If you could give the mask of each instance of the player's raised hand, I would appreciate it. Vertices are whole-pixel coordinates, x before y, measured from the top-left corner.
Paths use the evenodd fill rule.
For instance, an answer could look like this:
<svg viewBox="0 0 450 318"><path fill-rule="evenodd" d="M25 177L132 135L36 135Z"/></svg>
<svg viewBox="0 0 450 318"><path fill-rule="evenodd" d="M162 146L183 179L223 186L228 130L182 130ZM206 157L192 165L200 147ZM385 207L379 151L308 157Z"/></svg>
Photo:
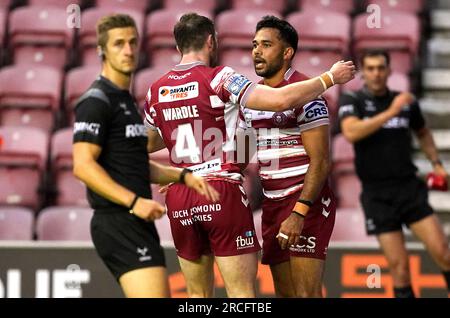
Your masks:
<svg viewBox="0 0 450 318"><path fill-rule="evenodd" d="M354 79L356 72L356 68L353 62L353 61L339 61L333 65L330 70L333 76L334 84L344 84L348 82L353 79Z"/></svg>
<svg viewBox="0 0 450 318"><path fill-rule="evenodd" d="M185 182L186 186L194 190L200 194L201 195L205 196L209 201L216 202L219 200L220 196L218 192L203 178L199 176L197 176L191 173L187 173L185 177Z"/></svg>
<svg viewBox="0 0 450 318"><path fill-rule="evenodd" d="M136 202L133 210L133 214L146 221L153 221L162 217L166 212L166 208L159 203L153 200L143 198L139 198Z"/></svg>
<svg viewBox="0 0 450 318"><path fill-rule="evenodd" d="M389 108L389 111L391 111L393 116L395 116L399 114L406 105L410 105L414 100L415 99L414 95L408 92L403 92L395 97L391 104Z"/></svg>

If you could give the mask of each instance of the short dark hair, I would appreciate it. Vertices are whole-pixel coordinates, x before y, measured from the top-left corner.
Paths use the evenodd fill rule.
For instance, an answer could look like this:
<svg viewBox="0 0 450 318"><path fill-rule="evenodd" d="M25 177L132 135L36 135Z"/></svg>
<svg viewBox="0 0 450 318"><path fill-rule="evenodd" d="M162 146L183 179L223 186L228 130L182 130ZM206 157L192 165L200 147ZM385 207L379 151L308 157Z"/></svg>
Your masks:
<svg viewBox="0 0 450 318"><path fill-rule="evenodd" d="M367 57L373 57L382 56L385 58L387 67L388 66L390 66L390 57L389 53L385 50L379 49L374 49L370 50L367 50L363 52L360 56L360 61L359 59L360 65L362 68L364 66L364 62Z"/></svg>
<svg viewBox="0 0 450 318"><path fill-rule="evenodd" d="M101 47L102 50L105 50L108 39L108 31L112 29L119 28L133 27L137 30L136 24L134 20L131 16L124 14L112 14L114 15L109 15L101 18L97 23L96 27L97 39L97 45Z"/></svg>
<svg viewBox="0 0 450 318"><path fill-rule="evenodd" d="M278 30L281 38L288 45L293 48L295 54L297 50L299 38L298 34L294 27L288 22L284 20L278 18L274 16L269 15L263 17L257 24L256 28L256 32L263 28L273 28Z"/></svg>
<svg viewBox="0 0 450 318"><path fill-rule="evenodd" d="M215 35L215 27L213 21L208 18L204 16L199 15L196 13L188 13L181 16L179 21L175 26L173 31L177 46L182 53L186 53L190 51L197 51L201 49L204 45L209 35Z"/></svg>

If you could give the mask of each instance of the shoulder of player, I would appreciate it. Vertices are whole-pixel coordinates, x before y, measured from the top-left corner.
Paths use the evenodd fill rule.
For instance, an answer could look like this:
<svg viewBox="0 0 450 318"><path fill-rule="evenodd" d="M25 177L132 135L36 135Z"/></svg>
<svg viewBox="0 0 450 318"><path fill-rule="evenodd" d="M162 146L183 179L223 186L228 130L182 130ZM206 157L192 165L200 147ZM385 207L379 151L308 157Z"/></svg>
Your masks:
<svg viewBox="0 0 450 318"><path fill-rule="evenodd" d="M78 98L76 105L76 109L82 105L103 105L108 107L111 106L111 101L109 96L108 98L108 89L98 81L95 81L87 91L83 95Z"/></svg>
<svg viewBox="0 0 450 318"><path fill-rule="evenodd" d="M310 77L296 70L293 71L293 72L287 80L288 84L308 80L310 79Z"/></svg>

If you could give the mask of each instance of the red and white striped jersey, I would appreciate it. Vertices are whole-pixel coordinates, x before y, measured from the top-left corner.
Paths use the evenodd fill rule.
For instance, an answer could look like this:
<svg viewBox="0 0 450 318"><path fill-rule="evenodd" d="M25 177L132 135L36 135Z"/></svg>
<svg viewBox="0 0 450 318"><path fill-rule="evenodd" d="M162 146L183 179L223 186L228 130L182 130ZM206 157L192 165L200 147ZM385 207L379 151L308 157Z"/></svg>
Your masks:
<svg viewBox="0 0 450 318"><path fill-rule="evenodd" d="M302 143L302 132L310 129L329 124L329 118L327 105L325 99L319 98L289 111L281 112L257 111L246 108L242 110L239 126L244 129L254 128L256 130L257 156L259 167L259 172L265 196L271 199L279 199L302 189L305 176L308 169L310 160ZM307 80L308 77L290 68L286 73L283 81L276 87L281 87L296 82Z"/></svg>
<svg viewBox="0 0 450 318"><path fill-rule="evenodd" d="M145 112L145 122L148 127L159 132L169 151L171 165L178 167L188 167L197 174L205 176L209 179L227 179L241 181L241 167L237 164L236 145L236 132L239 120L240 106L244 107L248 95L255 85L244 76L236 73L232 68L223 66L212 68L200 62L186 64L178 65L151 85L146 99Z"/></svg>

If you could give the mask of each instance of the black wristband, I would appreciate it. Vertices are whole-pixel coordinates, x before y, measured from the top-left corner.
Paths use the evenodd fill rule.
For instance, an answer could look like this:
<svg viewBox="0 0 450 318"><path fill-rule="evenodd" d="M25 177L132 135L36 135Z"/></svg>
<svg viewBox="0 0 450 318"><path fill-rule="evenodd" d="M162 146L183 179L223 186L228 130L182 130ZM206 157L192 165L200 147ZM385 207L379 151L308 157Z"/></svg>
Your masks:
<svg viewBox="0 0 450 318"><path fill-rule="evenodd" d="M308 207L312 207L313 206L313 202L312 202L308 200L299 199L297 202L307 205Z"/></svg>
<svg viewBox="0 0 450 318"><path fill-rule="evenodd" d="M179 182L183 184L185 184L185 178L186 174L191 173L193 172L190 169L186 168L184 168L181 172Z"/></svg>
<svg viewBox="0 0 450 318"><path fill-rule="evenodd" d="M129 210L133 210L134 207L136 203L139 198L140 197L136 194L129 208Z"/></svg>
<svg viewBox="0 0 450 318"><path fill-rule="evenodd" d="M296 211L293 211L290 213L295 214L303 218L307 217L306 216L302 214L301 213Z"/></svg>

